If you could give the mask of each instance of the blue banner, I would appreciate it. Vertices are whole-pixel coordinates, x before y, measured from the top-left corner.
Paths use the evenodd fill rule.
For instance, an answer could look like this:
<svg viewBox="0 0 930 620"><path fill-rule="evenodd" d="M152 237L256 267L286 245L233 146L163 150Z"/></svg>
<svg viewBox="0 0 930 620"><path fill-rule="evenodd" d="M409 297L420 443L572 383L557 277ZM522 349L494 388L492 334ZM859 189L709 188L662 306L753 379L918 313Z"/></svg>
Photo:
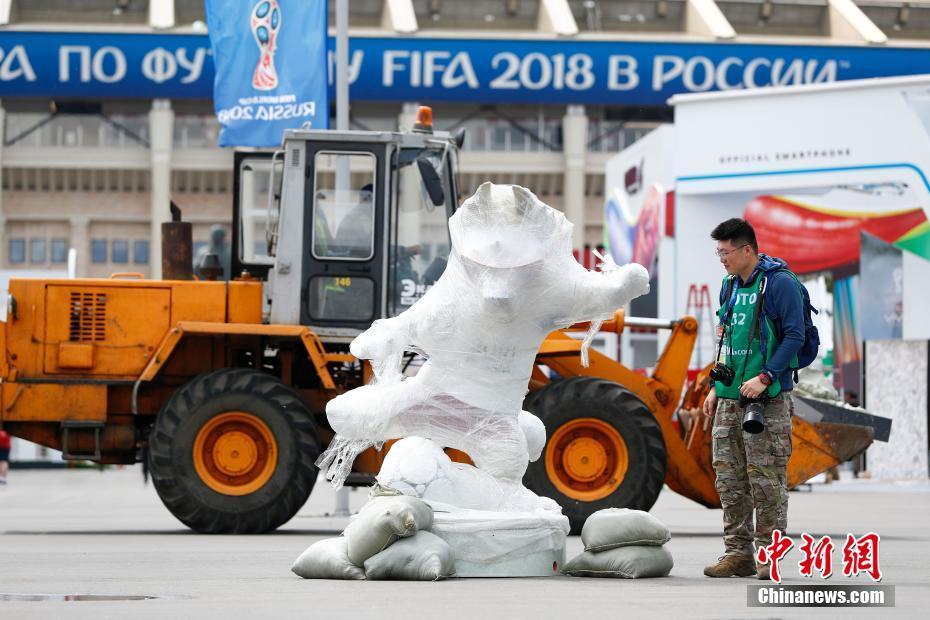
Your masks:
<svg viewBox="0 0 930 620"><path fill-rule="evenodd" d="M779 85L793 85L930 73L930 50L923 48L855 46L565 40L459 39L407 37L353 37L350 42L350 97L357 101L389 101L627 105L664 105L673 94ZM209 98L213 95L214 63L207 35L33 32L0 30L0 96L111 98ZM325 121L325 98L298 95L296 81L317 75L315 68L328 59L327 76L332 88L334 65L334 41L329 39L326 55L321 46L313 52L308 46L316 40L283 13L274 61L280 83L275 91L262 91L251 86L262 51L246 22L237 36L236 88L231 88L232 102L217 103L217 111L227 110L239 100L278 94L294 94L298 102L314 100L319 128ZM296 128L303 122L295 117L280 124ZM304 4L278 2L282 8Z"/></svg>
<svg viewBox="0 0 930 620"><path fill-rule="evenodd" d="M206 15L215 69L214 106L221 128L219 146L242 146L265 147L281 145L284 129L296 127L326 129L329 117L326 57L328 16L326 0L307 0L284 2L277 0L206 0Z"/></svg>

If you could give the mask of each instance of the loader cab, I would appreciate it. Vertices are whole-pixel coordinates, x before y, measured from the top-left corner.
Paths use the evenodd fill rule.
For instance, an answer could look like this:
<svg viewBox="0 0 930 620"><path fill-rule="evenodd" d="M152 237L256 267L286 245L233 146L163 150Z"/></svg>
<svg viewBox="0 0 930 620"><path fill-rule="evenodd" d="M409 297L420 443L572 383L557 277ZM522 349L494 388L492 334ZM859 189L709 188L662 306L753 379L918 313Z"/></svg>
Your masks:
<svg viewBox="0 0 930 620"><path fill-rule="evenodd" d="M271 323L308 325L326 340L350 339L368 327L375 319L397 315L425 294L443 272L450 249L447 219L454 213L457 197L454 169L460 141L446 133L291 130L285 133L284 148L274 154L237 153L236 164L232 273L264 279Z"/></svg>

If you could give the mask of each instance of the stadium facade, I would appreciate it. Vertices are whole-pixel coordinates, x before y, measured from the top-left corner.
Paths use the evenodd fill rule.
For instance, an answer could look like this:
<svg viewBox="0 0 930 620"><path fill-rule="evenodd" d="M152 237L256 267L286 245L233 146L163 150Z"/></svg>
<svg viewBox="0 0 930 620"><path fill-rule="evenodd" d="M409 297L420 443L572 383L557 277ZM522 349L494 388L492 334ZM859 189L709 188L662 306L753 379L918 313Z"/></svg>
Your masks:
<svg viewBox="0 0 930 620"><path fill-rule="evenodd" d="M930 2L870 0L473 0L350 0L352 127L387 130L412 125L416 104L433 104L438 128L467 128L460 189L467 195L483 180L526 185L576 223L576 246L602 242L606 160L672 115L666 100L671 94L930 72ZM7 276L34 271L64 271L69 247L77 248L79 276L103 276L122 271L159 277L159 222L167 219L170 198L194 224L195 244L206 244L212 227L229 224L233 187L232 152L216 147L218 128L210 99L213 73L202 0L0 0L0 120L3 125L0 270Z"/></svg>

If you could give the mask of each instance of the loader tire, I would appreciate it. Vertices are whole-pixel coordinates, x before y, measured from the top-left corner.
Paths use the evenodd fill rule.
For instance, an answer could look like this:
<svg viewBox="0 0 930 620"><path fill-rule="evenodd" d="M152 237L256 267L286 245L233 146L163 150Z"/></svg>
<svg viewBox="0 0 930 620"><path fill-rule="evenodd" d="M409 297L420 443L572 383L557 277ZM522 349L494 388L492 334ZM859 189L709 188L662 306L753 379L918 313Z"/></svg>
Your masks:
<svg viewBox="0 0 930 620"><path fill-rule="evenodd" d="M312 414L294 392L273 376L250 369L222 369L198 376L175 392L160 411L148 440L149 464L154 485L161 499L170 512L190 528L200 533L253 534L273 530L291 519L308 499L317 478L318 469L314 464L320 453L320 442Z"/></svg>
<svg viewBox="0 0 930 620"><path fill-rule="evenodd" d="M663 486L667 463L667 453L660 427L647 406L630 391L614 382L592 377L575 377L555 382L527 396L523 407L540 418L547 429L547 442L541 458L529 465L524 478L525 485L536 493L553 499L559 503L570 522L572 534L579 534L587 517L598 510L615 507L648 510L654 505Z"/></svg>

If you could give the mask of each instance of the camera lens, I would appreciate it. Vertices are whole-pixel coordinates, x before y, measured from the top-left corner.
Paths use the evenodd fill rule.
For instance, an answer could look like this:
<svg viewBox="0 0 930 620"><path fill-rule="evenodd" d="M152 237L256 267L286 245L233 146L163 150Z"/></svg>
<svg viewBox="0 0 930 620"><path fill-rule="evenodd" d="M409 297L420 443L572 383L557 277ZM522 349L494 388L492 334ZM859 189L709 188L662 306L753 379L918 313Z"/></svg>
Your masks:
<svg viewBox="0 0 930 620"><path fill-rule="evenodd" d="M758 401L750 401L745 406L742 427L745 432L752 434L758 434L764 431L765 426L763 414L764 404Z"/></svg>

